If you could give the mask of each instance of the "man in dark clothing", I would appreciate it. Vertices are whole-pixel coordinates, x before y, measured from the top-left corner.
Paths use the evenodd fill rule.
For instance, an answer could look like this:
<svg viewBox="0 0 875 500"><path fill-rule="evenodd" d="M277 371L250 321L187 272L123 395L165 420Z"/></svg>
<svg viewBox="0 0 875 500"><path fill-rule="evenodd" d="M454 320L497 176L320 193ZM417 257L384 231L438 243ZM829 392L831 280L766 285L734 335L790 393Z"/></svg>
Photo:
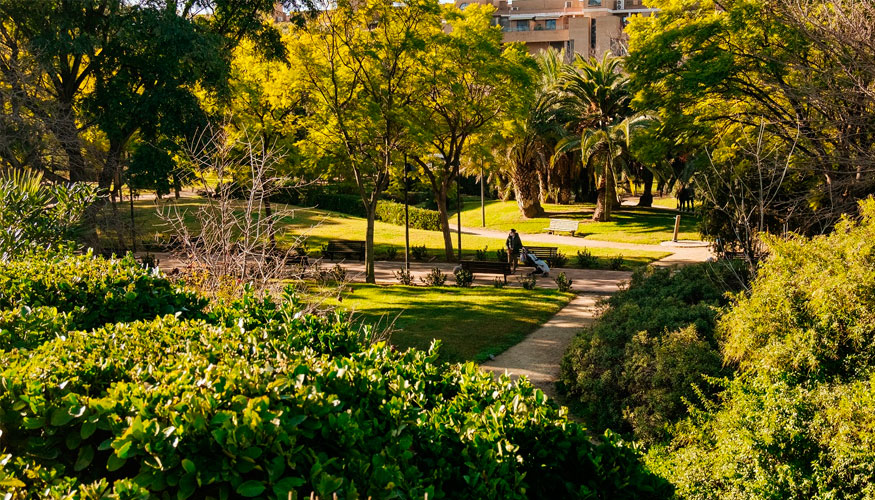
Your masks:
<svg viewBox="0 0 875 500"><path fill-rule="evenodd" d="M511 229L506 241L506 248L508 255L508 261L511 265L514 273L516 270L522 244L521 239L515 229Z"/></svg>

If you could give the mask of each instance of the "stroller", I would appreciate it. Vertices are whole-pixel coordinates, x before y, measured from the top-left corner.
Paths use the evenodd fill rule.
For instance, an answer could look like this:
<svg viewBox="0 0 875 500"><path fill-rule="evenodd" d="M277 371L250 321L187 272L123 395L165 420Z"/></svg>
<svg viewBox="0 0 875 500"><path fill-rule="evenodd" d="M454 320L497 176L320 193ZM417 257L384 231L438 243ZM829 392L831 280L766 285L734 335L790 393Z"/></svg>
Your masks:
<svg viewBox="0 0 875 500"><path fill-rule="evenodd" d="M535 269L530 275L547 277L549 275L550 269L546 262L538 258L535 254L530 252L524 246L521 251L521 259L524 265L532 265Z"/></svg>

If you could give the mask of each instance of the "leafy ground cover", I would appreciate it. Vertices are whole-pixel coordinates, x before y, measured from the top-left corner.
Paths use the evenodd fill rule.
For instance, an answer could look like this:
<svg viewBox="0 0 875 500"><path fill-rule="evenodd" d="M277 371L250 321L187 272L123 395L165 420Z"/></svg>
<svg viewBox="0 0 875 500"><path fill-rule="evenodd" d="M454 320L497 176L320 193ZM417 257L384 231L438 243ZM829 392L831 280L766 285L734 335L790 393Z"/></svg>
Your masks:
<svg viewBox="0 0 875 500"><path fill-rule="evenodd" d="M672 239L676 211L658 207L654 208L639 208L629 207L611 213L613 221L601 223L590 221L594 208L593 204L558 205L554 204L544 204L546 216L541 218L523 219L514 201L504 202L497 200L490 200L485 203L487 228L505 231L514 228L523 233L542 233L549 224L549 218L559 218L577 220L581 222L578 235L584 238L605 241L640 244L655 244ZM482 223L480 201L469 199L463 203L462 225L468 227L480 227ZM679 239L700 239L697 229L698 217L692 214L682 214Z"/></svg>
<svg viewBox="0 0 875 500"><path fill-rule="evenodd" d="M316 255L321 246L331 239L364 240L366 219L338 213L311 209L293 209L293 215L287 218L287 231L280 237L280 242L290 243L298 236L306 234L310 253ZM152 200L135 201L135 218L140 240L147 243L166 238L168 233L156 213L156 202ZM624 259L624 269L630 270L666 256L669 252L622 250L606 248L590 248L591 254L597 258L599 267L607 268L612 257L622 255ZM375 225L375 246L378 258L385 259L391 246L396 249L396 259L403 259L404 237L404 227L377 221ZM504 239L462 234L463 258L474 258L477 251L488 247L488 259L495 258L496 250L504 248ZM429 257L440 258L444 255L442 233L435 231L410 229L410 246L426 246ZM180 210L191 213L205 202L200 198L185 198L178 200L169 200L162 203L176 204ZM559 249L569 258L567 266L572 267L576 265L574 256L579 248L560 244ZM195 220L189 217L193 226Z"/></svg>
<svg viewBox="0 0 875 500"><path fill-rule="evenodd" d="M596 440L529 384L481 372L474 363L448 365L438 361L439 351L395 351L338 315L313 316L302 312L296 296L260 299L250 294L223 302L207 302L128 259L121 263L85 256L48 254L0 265L2 280L19 285L5 289L0 317L13 319L0 325L0 358L0 486L7 499L79 498L115 500L157 498L308 498L312 493L321 498L578 498L669 499L673 488L641 466L637 453L609 434ZM31 269L55 270L54 279L76 289L69 313L54 309ZM125 323L103 323L105 305L128 312ZM160 291L151 295L138 287L144 278ZM63 314L75 314L76 322L64 322Z"/></svg>
<svg viewBox="0 0 875 500"><path fill-rule="evenodd" d="M528 290L513 288L498 289L491 287L460 288L456 287L425 287L360 285L355 283L345 295L339 307L355 313L356 320L371 323L393 321L395 329L390 342L399 349L416 348L426 350L434 338L442 341L441 358L450 361L485 361L490 354L498 354L520 341L569 302L574 294L545 289Z"/></svg>

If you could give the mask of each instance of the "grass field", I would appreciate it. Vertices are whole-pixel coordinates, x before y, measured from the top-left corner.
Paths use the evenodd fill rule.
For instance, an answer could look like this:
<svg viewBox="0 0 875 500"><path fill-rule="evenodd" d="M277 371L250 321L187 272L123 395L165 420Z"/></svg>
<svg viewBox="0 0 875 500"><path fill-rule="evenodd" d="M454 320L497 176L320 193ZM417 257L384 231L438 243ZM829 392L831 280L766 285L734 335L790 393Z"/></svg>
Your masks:
<svg viewBox="0 0 875 500"><path fill-rule="evenodd" d="M545 217L529 219L522 218L515 201L504 202L490 199L485 204L487 228L505 231L514 228L523 233L539 233L549 226L549 218L559 218L577 220L581 222L578 235L584 238L596 240L638 244L658 244L662 241L671 240L675 217L679 212L660 207L652 208L639 208L629 207L611 213L612 222L600 223L590 221L595 206L591 204L559 205L555 204L545 204L544 208L547 213ZM466 227L482 227L480 201L468 200L463 203L462 225ZM682 214L679 239L701 239L696 229L698 218L691 214ZM671 204L674 200L657 200L662 204Z"/></svg>
<svg viewBox="0 0 875 500"><path fill-rule="evenodd" d="M365 239L366 219L332 212L308 209L294 209L293 214L284 221L287 225L280 238L281 242L290 242L297 236L307 234L307 244L311 254L318 254L321 245L332 239L361 240ZM157 232L159 240L167 236L167 228L163 226L156 213L156 202L152 200L135 201L135 219L138 229L138 238L145 242L155 242ZM621 250L606 248L590 248L591 253L599 258L601 267L607 267L608 260L617 255L623 255L625 263L624 268L630 270L668 255L670 252ZM375 247L378 258L385 260L389 246L398 249L396 260L403 260L404 236L404 227L377 221L375 227ZM487 247L490 260L495 257L495 251L504 247L504 239L462 234L463 259L473 257L476 250ZM410 246L425 245L429 254L441 260L444 255L442 234L440 232L410 229ZM184 198L177 201L167 200L162 203L175 203L181 211L193 212L204 200L197 198ZM577 247L560 245L559 249L569 257L568 266L574 266ZM456 237L454 232L453 241L455 246Z"/></svg>
<svg viewBox="0 0 875 500"><path fill-rule="evenodd" d="M430 287L384 286L353 284L350 291L344 294L342 302L333 304L345 310L355 312L352 318L373 323L380 320L384 324L395 319L395 330L390 339L391 343L400 349L414 348L427 349L434 338L442 341L441 359L452 362L467 361L483 362L492 354L497 354L516 344L550 318L572 299L573 294L544 289L527 290L521 289L498 289L490 287L459 288L455 287Z"/></svg>

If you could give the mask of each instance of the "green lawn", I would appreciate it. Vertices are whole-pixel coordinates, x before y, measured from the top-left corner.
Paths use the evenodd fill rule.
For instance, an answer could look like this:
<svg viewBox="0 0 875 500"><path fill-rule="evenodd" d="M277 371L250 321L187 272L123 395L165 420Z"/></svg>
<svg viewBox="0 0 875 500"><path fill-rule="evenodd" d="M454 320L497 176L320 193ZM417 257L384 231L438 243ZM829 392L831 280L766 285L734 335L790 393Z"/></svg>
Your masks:
<svg viewBox="0 0 875 500"><path fill-rule="evenodd" d="M366 219L338 213L308 209L295 209L292 216L286 219L286 229L279 238L281 242L290 242L297 236L306 234L310 253L316 255L322 244L332 239L365 240ZM154 242L156 233L166 236L167 228L163 227L155 211L155 201L135 201L135 219L141 241ZM625 263L624 269L629 270L669 255L669 252L619 250L607 248L590 248L591 253L600 259L602 267L606 267L609 259L617 255L623 255ZM375 227L375 245L378 258L386 258L388 247L394 247L398 250L396 260L403 260L404 227L377 221ZM474 257L476 250L489 247L488 256L490 260L495 258L495 250L504 248L504 239L462 234L463 259ZM444 254L441 232L410 229L410 246L425 245L431 255L441 261ZM167 200L162 203L174 203L182 210L193 212L204 200L197 198L185 198L178 200ZM568 266L574 267L577 247L560 245L558 249L569 257ZM454 247L457 234L453 233Z"/></svg>
<svg viewBox="0 0 875 500"><path fill-rule="evenodd" d="M678 212L663 208L639 208L629 207L612 213L612 221L604 223L590 221L594 207L592 204L559 205L555 204L545 204L546 217L527 219L521 217L515 201L504 202L490 199L485 205L487 228L505 231L514 228L523 233L541 233L549 225L549 218L560 218L577 220L581 222L578 235L588 239L638 244L655 244L672 239L675 216ZM463 205L462 218L462 225L468 227L482 227L480 202L468 199ZM682 239L701 239L696 229L698 218L691 214L682 214L680 231L678 237ZM662 205L670 202L663 200L658 200Z"/></svg>
<svg viewBox="0 0 875 500"><path fill-rule="evenodd" d="M414 348L427 349L434 338L442 341L441 359L452 362L469 361L484 362L490 354L497 354L516 344L550 318L572 299L574 294L545 289L525 290L520 288L498 289L491 287L458 288L454 287L430 287L384 286L353 284L338 305L345 310L354 312L354 318L372 323L381 320L383 325L397 317L390 342L400 349Z"/></svg>

